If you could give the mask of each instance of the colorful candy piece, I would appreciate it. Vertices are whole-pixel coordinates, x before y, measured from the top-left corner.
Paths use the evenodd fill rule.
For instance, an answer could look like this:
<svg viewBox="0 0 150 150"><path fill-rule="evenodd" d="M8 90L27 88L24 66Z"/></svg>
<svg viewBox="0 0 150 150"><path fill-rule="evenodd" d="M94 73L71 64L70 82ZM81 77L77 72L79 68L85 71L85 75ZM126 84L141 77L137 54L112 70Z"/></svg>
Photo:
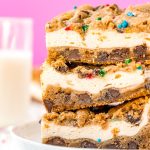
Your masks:
<svg viewBox="0 0 150 150"><path fill-rule="evenodd" d="M136 16L131 12L129 12L128 11L127 16L133 17L131 16Z"/></svg>
<svg viewBox="0 0 150 150"><path fill-rule="evenodd" d="M73 9L76 10L77 8L77 6L74 6Z"/></svg>
<svg viewBox="0 0 150 150"><path fill-rule="evenodd" d="M128 22L125 20L123 20L122 23L122 28L124 28L128 27Z"/></svg>
<svg viewBox="0 0 150 150"><path fill-rule="evenodd" d="M132 62L132 60L130 59L125 59L125 64L128 64Z"/></svg>
<svg viewBox="0 0 150 150"><path fill-rule="evenodd" d="M100 137L99 139L98 137L97 142L100 143L101 141Z"/></svg>
<svg viewBox="0 0 150 150"><path fill-rule="evenodd" d="M90 25L84 25L83 24L82 29L84 32L88 30L89 26Z"/></svg>
<svg viewBox="0 0 150 150"><path fill-rule="evenodd" d="M103 18L100 17L96 18L96 20L103 20L101 19Z"/></svg>
<svg viewBox="0 0 150 150"><path fill-rule="evenodd" d="M71 27L72 26L69 26L64 29L67 31L72 30Z"/></svg>
<svg viewBox="0 0 150 150"><path fill-rule="evenodd" d="M90 74L87 74L86 78L91 79L93 78L93 74L92 73L88 73Z"/></svg>
<svg viewBox="0 0 150 150"><path fill-rule="evenodd" d="M138 66L137 68L138 70L142 70L142 66Z"/></svg>
<svg viewBox="0 0 150 150"><path fill-rule="evenodd" d="M118 27L120 30L122 28L122 24L118 24L117 28Z"/></svg>
<svg viewBox="0 0 150 150"><path fill-rule="evenodd" d="M119 28L119 29L128 27L129 24L128 23L126 20L123 20L120 24L119 23L117 27Z"/></svg>
<svg viewBox="0 0 150 150"><path fill-rule="evenodd" d="M102 78L103 77L106 75L106 71L104 69L100 69L102 70L99 70L99 74Z"/></svg>

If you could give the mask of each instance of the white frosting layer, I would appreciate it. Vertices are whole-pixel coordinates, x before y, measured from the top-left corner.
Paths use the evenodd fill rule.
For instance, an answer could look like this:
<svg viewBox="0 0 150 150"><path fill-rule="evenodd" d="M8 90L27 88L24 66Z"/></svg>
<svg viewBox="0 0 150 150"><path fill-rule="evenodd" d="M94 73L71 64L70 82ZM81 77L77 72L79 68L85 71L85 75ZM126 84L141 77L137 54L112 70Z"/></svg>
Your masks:
<svg viewBox="0 0 150 150"><path fill-rule="evenodd" d="M107 74L103 77L96 77L92 79L82 78L84 79L79 78L77 74L69 73L71 74L62 74L56 71L54 68L47 64L44 65L45 68L41 76L42 86L43 90L45 90L46 89L48 85L58 85L63 88L70 88L74 90L81 91L86 91L94 94L98 93L102 90L106 88L114 87L119 88L126 88L130 87L130 89L135 88L136 85L139 85L145 82L145 77L141 70L136 70L132 72L128 72L118 71L114 73L108 74ZM118 74L122 75L121 76L120 78L116 78L114 77Z"/></svg>
<svg viewBox="0 0 150 150"><path fill-rule="evenodd" d="M140 125L139 126L135 126L127 122L123 121L114 121L110 122L108 128L106 129L102 129L100 126L96 125L91 125L79 128L78 127L68 126L62 126L54 124L53 122L49 123L42 121L42 138L46 138L54 136L59 136L66 139L71 139L86 138L91 139L97 141L98 137L99 138L103 141L105 141L113 138L112 130L115 128L118 128L120 132L119 131L118 136L132 136L137 134L141 128L145 126L148 122L148 114L150 107L150 103L147 103L145 106L142 116ZM45 124L49 126L48 128L45 128Z"/></svg>
<svg viewBox="0 0 150 150"><path fill-rule="evenodd" d="M148 33L141 32L139 33L119 33L116 31L109 31L93 30L89 30L86 35L84 40L80 35L80 34L74 31L67 31L63 29L62 29L55 31L46 33L46 45L47 47L66 46L71 46L87 48L95 49L96 48L103 48L122 47L132 47L145 43L149 46L150 46L150 40L147 39L150 39L150 34Z"/></svg>

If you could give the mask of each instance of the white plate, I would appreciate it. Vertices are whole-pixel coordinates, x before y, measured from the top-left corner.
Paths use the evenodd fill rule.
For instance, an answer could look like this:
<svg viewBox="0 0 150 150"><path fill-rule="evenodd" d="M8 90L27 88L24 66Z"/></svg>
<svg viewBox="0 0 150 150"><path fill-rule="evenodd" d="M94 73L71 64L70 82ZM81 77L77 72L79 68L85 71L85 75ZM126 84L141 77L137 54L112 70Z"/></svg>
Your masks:
<svg viewBox="0 0 150 150"><path fill-rule="evenodd" d="M80 148L71 148L55 146L43 144L41 142L40 129L40 125L37 120L37 122L33 122L26 124L14 127L11 131L11 132L13 139L13 143L14 141L16 146L17 145L19 149L20 150L83 150L83 147L82 149Z"/></svg>

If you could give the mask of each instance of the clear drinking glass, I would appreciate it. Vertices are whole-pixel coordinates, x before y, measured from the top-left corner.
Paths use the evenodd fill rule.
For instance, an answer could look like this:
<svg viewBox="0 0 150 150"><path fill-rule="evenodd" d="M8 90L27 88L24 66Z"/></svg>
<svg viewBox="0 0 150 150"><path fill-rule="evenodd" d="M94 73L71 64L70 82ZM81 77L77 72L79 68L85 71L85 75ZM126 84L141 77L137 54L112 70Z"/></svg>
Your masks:
<svg viewBox="0 0 150 150"><path fill-rule="evenodd" d="M2 126L21 123L26 120L27 114L28 108L29 110L30 96L30 82L31 78L32 60L32 39L33 41L32 34L33 30L32 29L32 20L30 19L4 18L0 18L0 126Z"/></svg>

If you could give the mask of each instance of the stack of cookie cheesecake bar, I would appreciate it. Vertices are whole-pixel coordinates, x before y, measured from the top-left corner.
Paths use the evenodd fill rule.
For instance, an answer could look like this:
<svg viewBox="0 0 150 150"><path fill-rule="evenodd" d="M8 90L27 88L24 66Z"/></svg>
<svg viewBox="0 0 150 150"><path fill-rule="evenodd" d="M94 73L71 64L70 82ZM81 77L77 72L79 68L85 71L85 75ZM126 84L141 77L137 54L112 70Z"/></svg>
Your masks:
<svg viewBox="0 0 150 150"><path fill-rule="evenodd" d="M150 30L150 3L136 6L131 6L122 10L116 5L105 5L94 7L87 5L76 7L71 11L67 12L56 17L46 24L46 46L48 50L48 56L43 65L43 71L41 77L41 81L43 97L43 102L48 113L43 116L41 125L42 139L43 143L71 147L94 148L130 148L128 149L150 148L150 101L149 97L150 91Z"/></svg>

